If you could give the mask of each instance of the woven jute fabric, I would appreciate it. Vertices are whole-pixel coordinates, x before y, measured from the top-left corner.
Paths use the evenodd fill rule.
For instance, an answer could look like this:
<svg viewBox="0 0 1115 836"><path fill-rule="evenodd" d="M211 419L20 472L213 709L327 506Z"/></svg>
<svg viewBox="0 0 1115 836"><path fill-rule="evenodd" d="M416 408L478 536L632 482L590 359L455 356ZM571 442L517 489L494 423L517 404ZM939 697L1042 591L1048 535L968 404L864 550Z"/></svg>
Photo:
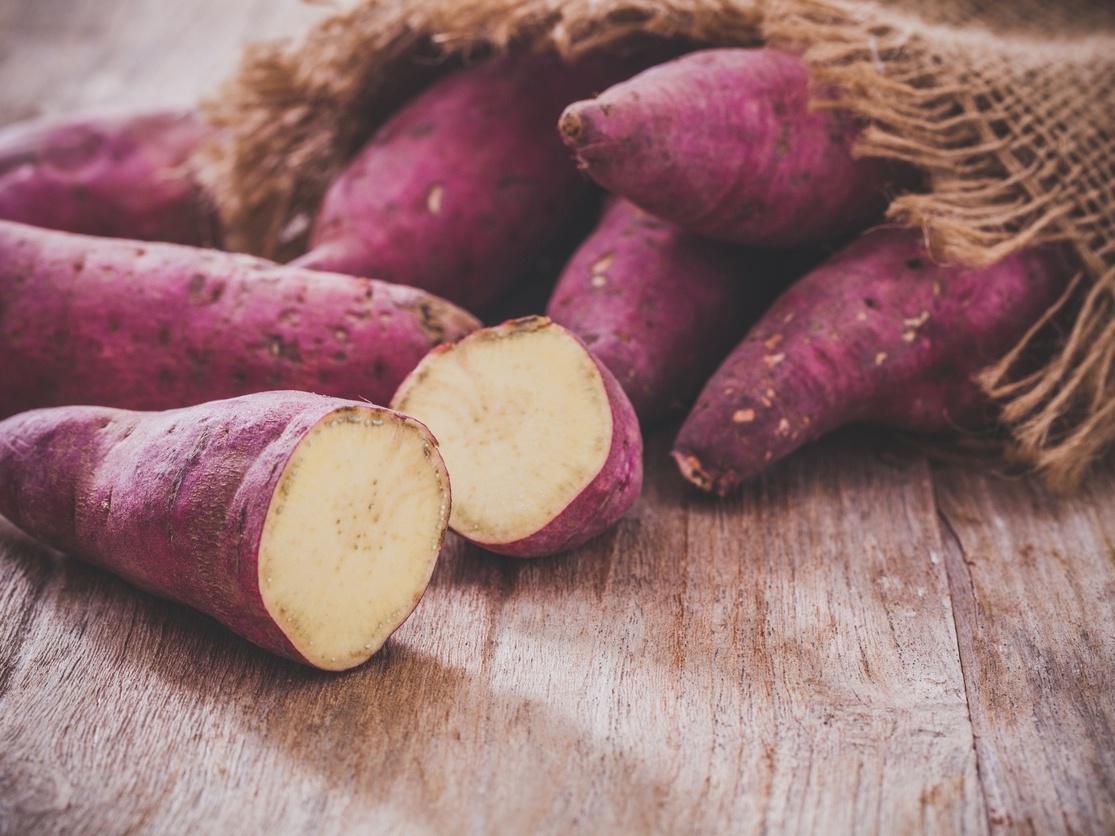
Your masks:
<svg viewBox="0 0 1115 836"><path fill-rule="evenodd" d="M982 377L988 393L1003 405L1003 422L1017 459L1044 473L1052 485L1070 487L1115 441L1115 4L1107 0L1000 0L572 0L358 0L294 42L255 45L246 51L240 71L204 106L211 120L226 129L226 138L208 149L203 167L235 247L281 259L297 252L326 185L390 111L432 78L494 49L551 47L568 56L596 49L632 48L647 37L676 38L698 46L769 44L801 53L817 78L844 91L838 104L859 114L867 125L858 151L908 162L924 173L924 189L895 196L888 211L893 220L921 227L936 257L981 266L1019 249L1051 241L1064 241L1077 255L1080 273L1064 300L1018 347Z"/></svg>

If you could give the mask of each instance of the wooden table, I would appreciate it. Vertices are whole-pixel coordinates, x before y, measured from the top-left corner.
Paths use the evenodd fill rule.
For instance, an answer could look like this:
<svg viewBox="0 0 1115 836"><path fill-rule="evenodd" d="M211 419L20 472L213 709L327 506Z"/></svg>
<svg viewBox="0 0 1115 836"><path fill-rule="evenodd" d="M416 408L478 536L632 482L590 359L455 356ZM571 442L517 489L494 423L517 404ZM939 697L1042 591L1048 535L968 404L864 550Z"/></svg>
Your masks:
<svg viewBox="0 0 1115 836"><path fill-rule="evenodd" d="M269 656L188 609L164 603L36 544L0 520L0 833L700 833L1115 832L1115 467L1103 466L1073 498L1054 498L1034 479L1006 478L976 467L941 464L881 433L845 431L799 453L726 502L689 492L666 459L668 429L649 438L646 493L617 530L572 553L531 563L496 558L451 538L429 592L414 615L372 662L343 676L318 673ZM289 0L6 0L0 4L0 122L97 103L191 101L230 72L245 40L299 32L324 11Z"/></svg>

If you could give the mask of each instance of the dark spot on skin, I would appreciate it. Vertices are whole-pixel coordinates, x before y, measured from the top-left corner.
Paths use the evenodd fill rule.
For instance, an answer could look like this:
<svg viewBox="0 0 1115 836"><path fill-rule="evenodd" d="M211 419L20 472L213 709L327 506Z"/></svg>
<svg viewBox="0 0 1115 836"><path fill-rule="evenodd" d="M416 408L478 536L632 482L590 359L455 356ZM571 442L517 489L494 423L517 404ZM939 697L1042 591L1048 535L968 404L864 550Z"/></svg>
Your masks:
<svg viewBox="0 0 1115 836"><path fill-rule="evenodd" d="M408 132L409 137L419 138L431 135L436 131L436 124L427 122L419 124L411 128Z"/></svg>
<svg viewBox="0 0 1115 836"><path fill-rule="evenodd" d="M347 354L342 351L338 351L333 354L333 360L339 363L342 363L347 360Z"/></svg>
<svg viewBox="0 0 1115 836"><path fill-rule="evenodd" d="M268 351L274 357L279 357L292 363L301 363L302 360L297 342L285 342L280 335L273 334L268 336Z"/></svg>
<svg viewBox="0 0 1115 836"><path fill-rule="evenodd" d="M164 389L168 389L173 386L175 379L173 372L169 368L164 368L159 371L158 377L160 388ZM174 429L172 428L167 431L170 432Z"/></svg>
<svg viewBox="0 0 1115 836"><path fill-rule="evenodd" d="M751 200L743 203L738 206L733 213L734 219L738 221L749 218L762 212L764 205L762 201L756 200Z"/></svg>
<svg viewBox="0 0 1115 836"><path fill-rule="evenodd" d="M109 332L115 333L121 329L122 323L119 315L114 314L110 314L108 320L107 324Z"/></svg>
<svg viewBox="0 0 1115 836"><path fill-rule="evenodd" d="M217 281L209 284L207 291L207 277L202 274L194 274L190 279L188 287L188 299L191 305L201 305L212 304L220 300L225 288L223 282Z"/></svg>
<svg viewBox="0 0 1115 836"><path fill-rule="evenodd" d="M876 300L872 298L868 297L863 299L863 304L867 307L873 310L878 309L878 304Z"/></svg>
<svg viewBox="0 0 1115 836"><path fill-rule="evenodd" d="M191 378L195 384L200 385L204 382L205 377L205 373L209 363L209 358L207 353L190 350L187 354L190 366L190 372Z"/></svg>
<svg viewBox="0 0 1115 836"><path fill-rule="evenodd" d="M531 179L520 175L512 174L501 177L497 184L497 189L501 192L505 192L515 188L528 188L531 184Z"/></svg>
<svg viewBox="0 0 1115 836"><path fill-rule="evenodd" d="M418 306L418 311L421 318L421 329L433 340L439 342L443 341L445 333L442 325L437 320L428 302L421 302Z"/></svg>
<svg viewBox="0 0 1115 836"><path fill-rule="evenodd" d="M84 258L81 258L73 263L73 269L76 274L80 273L84 270L85 264Z"/></svg>
<svg viewBox="0 0 1115 836"><path fill-rule="evenodd" d="M169 328L165 327L160 328L157 335L158 344L166 346L170 343L170 333Z"/></svg>
<svg viewBox="0 0 1115 836"><path fill-rule="evenodd" d="M921 270L924 266L924 262L921 258L915 257L905 261L905 266L909 269L914 271Z"/></svg>
<svg viewBox="0 0 1115 836"><path fill-rule="evenodd" d="M377 359L373 366L373 373L376 379L382 379L386 373L385 365L381 359Z"/></svg>
<svg viewBox="0 0 1115 836"><path fill-rule="evenodd" d="M233 379L238 385L242 386L246 384L248 379L248 375L244 369L235 369L232 374Z"/></svg>

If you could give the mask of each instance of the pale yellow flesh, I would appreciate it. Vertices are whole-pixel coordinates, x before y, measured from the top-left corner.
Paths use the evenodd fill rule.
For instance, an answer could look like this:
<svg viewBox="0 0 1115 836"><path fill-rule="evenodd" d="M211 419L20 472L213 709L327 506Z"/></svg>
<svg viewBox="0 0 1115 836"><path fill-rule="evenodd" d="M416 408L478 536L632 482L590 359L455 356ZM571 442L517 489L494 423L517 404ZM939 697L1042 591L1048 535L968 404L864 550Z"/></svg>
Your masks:
<svg viewBox="0 0 1115 836"><path fill-rule="evenodd" d="M371 656L411 612L427 586L436 561L449 512L449 489L444 465L430 436L416 423L388 413L352 410L333 414L317 424L298 445L280 477L262 533L259 555L259 581L265 607L292 643L312 665L331 670L350 668Z"/></svg>
<svg viewBox="0 0 1115 836"><path fill-rule="evenodd" d="M495 544L516 542L538 531L568 506L598 474L606 462L612 439L612 412L600 372L584 346L557 326L521 331L493 329L491 334L476 333L450 349L429 355L401 388L392 407L424 422L436 437L452 481L453 503L450 527L477 542Z"/></svg>

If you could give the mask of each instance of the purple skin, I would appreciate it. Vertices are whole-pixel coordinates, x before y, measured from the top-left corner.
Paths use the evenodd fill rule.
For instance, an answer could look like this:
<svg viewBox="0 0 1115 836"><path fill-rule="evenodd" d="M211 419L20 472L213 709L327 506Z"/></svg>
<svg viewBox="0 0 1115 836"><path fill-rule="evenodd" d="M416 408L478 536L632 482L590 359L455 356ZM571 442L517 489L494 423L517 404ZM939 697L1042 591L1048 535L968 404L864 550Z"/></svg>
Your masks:
<svg viewBox="0 0 1115 836"><path fill-rule="evenodd" d="M0 514L33 537L76 558L106 570L151 593L186 604L213 617L243 637L280 656L307 663L265 609L258 583L258 549L264 521L284 466L300 440L321 419L335 410L379 409L299 392L270 392L161 413L140 413L101 407L80 406L30 411L0 422Z"/></svg>
<svg viewBox="0 0 1115 836"><path fill-rule="evenodd" d="M587 238L565 267L547 307L547 315L579 336L619 380L642 422L649 423L689 407L703 384L793 274L790 263L801 256L744 249L691 235L619 198L610 205L596 230Z"/></svg>
<svg viewBox="0 0 1115 836"><path fill-rule="evenodd" d="M1060 249L1053 247L1028 250L981 269L935 264L926 253L920 230L883 228L860 237L785 291L709 380L676 438L672 454L684 476L702 489L722 495L811 440L845 424L865 422L925 433L985 430L994 421L995 411L975 380L976 374L1010 350L1062 293L1072 272Z"/></svg>
<svg viewBox="0 0 1115 836"><path fill-rule="evenodd" d="M153 110L132 112L96 113L31 120L0 129L0 219L75 233L206 246L218 246L220 237L216 211L195 177L189 160L202 143L213 134L190 110Z"/></svg>
<svg viewBox="0 0 1115 836"><path fill-rule="evenodd" d="M694 233L743 245L788 247L832 241L864 228L882 213L889 179L889 164L874 158L855 159L850 152L860 127L842 111L810 109L811 98L824 98L824 93L811 88L808 71L796 56L770 49L705 49L653 67L589 100L570 105L560 119L560 132L586 172L603 187Z"/></svg>
<svg viewBox="0 0 1115 836"><path fill-rule="evenodd" d="M310 251L292 263L305 267L368 276L424 288L472 310L481 311L517 283L539 253L559 240L563 229L586 207L594 192L589 182L577 171L554 128L563 106L638 69L625 62L590 61L568 67L551 56L520 55L496 58L446 77L412 100L386 122L328 190L313 229Z"/></svg>
<svg viewBox="0 0 1115 836"><path fill-rule="evenodd" d="M638 499L643 484L643 441L636 413L619 383L603 363L596 359L612 409L613 431L611 444L606 461L597 475L565 509L535 533L517 541L495 544L476 542L479 546L494 552L515 557L530 558L551 555L575 548L602 534L617 524Z"/></svg>
<svg viewBox="0 0 1115 836"><path fill-rule="evenodd" d="M302 270L243 255L174 245L87 237L0 221L0 418L31 408L72 404L94 404L132 409L167 409L272 389L295 389L386 404L401 381L433 346L458 339L481 325L472 315L424 291L360 278Z"/></svg>

